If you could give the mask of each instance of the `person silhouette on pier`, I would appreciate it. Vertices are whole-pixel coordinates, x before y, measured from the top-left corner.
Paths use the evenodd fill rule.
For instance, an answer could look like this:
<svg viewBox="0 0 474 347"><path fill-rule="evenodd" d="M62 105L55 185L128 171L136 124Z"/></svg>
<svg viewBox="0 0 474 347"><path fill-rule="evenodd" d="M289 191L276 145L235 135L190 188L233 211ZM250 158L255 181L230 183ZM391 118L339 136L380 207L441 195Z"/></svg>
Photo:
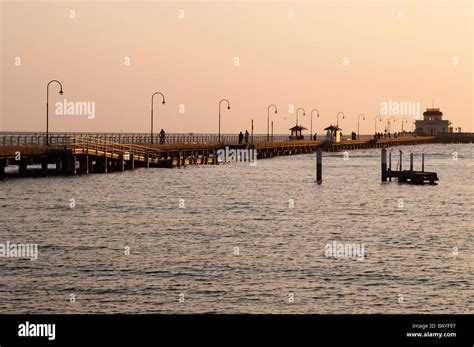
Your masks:
<svg viewBox="0 0 474 347"><path fill-rule="evenodd" d="M239 136L238 134L239 144L242 144L243 138L244 136L242 132L240 130Z"/></svg>
<svg viewBox="0 0 474 347"><path fill-rule="evenodd" d="M245 143L248 144L249 138L249 133L247 129L245 132L244 140L245 138Z"/></svg>
<svg viewBox="0 0 474 347"><path fill-rule="evenodd" d="M165 142L166 133L165 132L162 128L159 134L160 142L160 144L164 144Z"/></svg>

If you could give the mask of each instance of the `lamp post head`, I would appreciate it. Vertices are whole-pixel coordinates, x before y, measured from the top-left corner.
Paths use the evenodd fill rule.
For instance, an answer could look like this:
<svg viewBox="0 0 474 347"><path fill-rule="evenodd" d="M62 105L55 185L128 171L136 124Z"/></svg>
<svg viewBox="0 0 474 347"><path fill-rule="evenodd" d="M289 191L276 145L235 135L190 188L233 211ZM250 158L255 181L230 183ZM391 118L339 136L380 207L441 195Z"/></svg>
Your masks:
<svg viewBox="0 0 474 347"><path fill-rule="evenodd" d="M226 108L229 110L231 109L230 105Z"/></svg>
<svg viewBox="0 0 474 347"><path fill-rule="evenodd" d="M62 88L59 93L61 95L63 95L64 94Z"/></svg>
<svg viewBox="0 0 474 347"><path fill-rule="evenodd" d="M166 103L164 99L162 102L162 104L165 104Z"/></svg>
<svg viewBox="0 0 474 347"><path fill-rule="evenodd" d="M277 114L278 113L276 109L274 113Z"/></svg>

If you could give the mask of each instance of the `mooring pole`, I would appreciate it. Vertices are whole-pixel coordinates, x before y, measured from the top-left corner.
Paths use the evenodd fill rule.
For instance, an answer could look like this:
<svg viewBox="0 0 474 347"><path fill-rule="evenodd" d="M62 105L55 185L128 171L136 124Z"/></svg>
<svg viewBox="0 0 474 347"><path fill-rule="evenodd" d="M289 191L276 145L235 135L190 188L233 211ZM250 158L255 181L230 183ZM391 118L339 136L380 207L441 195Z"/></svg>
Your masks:
<svg viewBox="0 0 474 347"><path fill-rule="evenodd" d="M400 151L400 163L399 170L401 173L402 169L402 157L403 153L400 149L399 153Z"/></svg>
<svg viewBox="0 0 474 347"><path fill-rule="evenodd" d="M422 155L422 170L420 171L424 172L424 152Z"/></svg>
<svg viewBox="0 0 474 347"><path fill-rule="evenodd" d="M381 178L382 182L386 182L387 180L387 151L384 147L381 151Z"/></svg>
<svg viewBox="0 0 474 347"><path fill-rule="evenodd" d="M413 169L413 153L411 153L410 156L410 170L412 173Z"/></svg>
<svg viewBox="0 0 474 347"><path fill-rule="evenodd" d="M316 179L318 183L321 183L322 181L322 152L321 148L317 148L316 153Z"/></svg>
<svg viewBox="0 0 474 347"><path fill-rule="evenodd" d="M389 161L388 166L389 178L390 183L391 181L391 177L392 179L391 174L391 152L389 152Z"/></svg>
<svg viewBox="0 0 474 347"><path fill-rule="evenodd" d="M399 150L400 154L400 164L398 177L398 181L399 183L401 182L402 174L402 158L403 154L402 150Z"/></svg>

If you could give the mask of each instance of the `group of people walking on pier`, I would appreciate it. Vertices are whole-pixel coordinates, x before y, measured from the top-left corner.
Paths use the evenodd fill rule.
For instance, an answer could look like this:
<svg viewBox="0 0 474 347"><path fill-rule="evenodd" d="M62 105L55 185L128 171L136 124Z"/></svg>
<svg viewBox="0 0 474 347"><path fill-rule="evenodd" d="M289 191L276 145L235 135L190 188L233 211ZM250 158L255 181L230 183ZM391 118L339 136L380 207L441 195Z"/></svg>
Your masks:
<svg viewBox="0 0 474 347"><path fill-rule="evenodd" d="M398 133L396 132L392 134L389 132L387 132L383 133L379 132L374 135L374 139L391 138L393 137L394 138L402 137L403 134L408 134L411 136L416 136L416 133L410 132L409 133L403 132L405 133L398 132Z"/></svg>

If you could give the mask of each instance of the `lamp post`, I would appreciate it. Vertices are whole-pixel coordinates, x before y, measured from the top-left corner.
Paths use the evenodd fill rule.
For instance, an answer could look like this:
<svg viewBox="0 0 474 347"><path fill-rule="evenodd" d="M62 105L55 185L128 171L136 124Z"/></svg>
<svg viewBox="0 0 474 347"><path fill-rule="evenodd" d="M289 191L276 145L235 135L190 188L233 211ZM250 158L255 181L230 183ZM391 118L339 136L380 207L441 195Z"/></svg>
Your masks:
<svg viewBox="0 0 474 347"><path fill-rule="evenodd" d="M154 114L153 109L154 111L153 104L154 96L158 94L161 95L162 99L162 104L165 104L165 98L163 93L159 92L156 92L152 95L151 100L151 141L152 145L154 142L153 138L154 120Z"/></svg>
<svg viewBox="0 0 474 347"><path fill-rule="evenodd" d="M227 102L227 109L230 110L230 102L226 99L221 99L219 102L219 127L218 134L219 144L221 141L221 106L222 102Z"/></svg>
<svg viewBox="0 0 474 347"><path fill-rule="evenodd" d="M55 82L59 84L60 88L59 95L63 95L62 83L57 80L51 80L47 85L47 92L46 119L46 145L49 146L49 87L51 83Z"/></svg>
<svg viewBox="0 0 474 347"><path fill-rule="evenodd" d="M272 107L276 108L275 109L274 113L276 114L278 113L277 108L277 106L273 104L270 104L267 108L267 141L269 141L269 132L270 116L270 108ZM273 136L272 137L273 139Z"/></svg>
<svg viewBox="0 0 474 347"><path fill-rule="evenodd" d="M317 113L317 117L319 118L319 111L317 109L313 109L311 112L311 119L310 130L311 128L310 133L311 137L313 136L312 125L312 116L314 111L318 112Z"/></svg>
<svg viewBox="0 0 474 347"><path fill-rule="evenodd" d="M364 121L365 119L365 115L363 114L359 114L358 117L358 128L357 137L359 140L359 128L360 116L364 117L363 118Z"/></svg>
<svg viewBox="0 0 474 347"><path fill-rule="evenodd" d="M377 119L378 117L380 122L382 121L382 117L380 116L376 116L375 119L375 135L377 135Z"/></svg>
<svg viewBox="0 0 474 347"><path fill-rule="evenodd" d="M405 123L403 122L407 123L407 119L406 118L402 118L402 123L401 121L402 124L401 125L402 135L404 131L404 129L403 123Z"/></svg>
<svg viewBox="0 0 474 347"><path fill-rule="evenodd" d="M397 119L393 116L390 116L387 120L387 126L389 135L391 131L391 124L390 120L393 118L394 123L396 120Z"/></svg>
<svg viewBox="0 0 474 347"><path fill-rule="evenodd" d="M302 108L298 108L296 111L296 125L298 125L298 111L301 110L303 111L303 116L305 116L305 110Z"/></svg>
<svg viewBox="0 0 474 347"><path fill-rule="evenodd" d="M344 113L342 112L338 112L337 117L337 123L336 125L339 129L339 115L342 114L342 119L345 119Z"/></svg>
<svg viewBox="0 0 474 347"><path fill-rule="evenodd" d="M251 119L251 143L254 144L254 121L255 120Z"/></svg>

